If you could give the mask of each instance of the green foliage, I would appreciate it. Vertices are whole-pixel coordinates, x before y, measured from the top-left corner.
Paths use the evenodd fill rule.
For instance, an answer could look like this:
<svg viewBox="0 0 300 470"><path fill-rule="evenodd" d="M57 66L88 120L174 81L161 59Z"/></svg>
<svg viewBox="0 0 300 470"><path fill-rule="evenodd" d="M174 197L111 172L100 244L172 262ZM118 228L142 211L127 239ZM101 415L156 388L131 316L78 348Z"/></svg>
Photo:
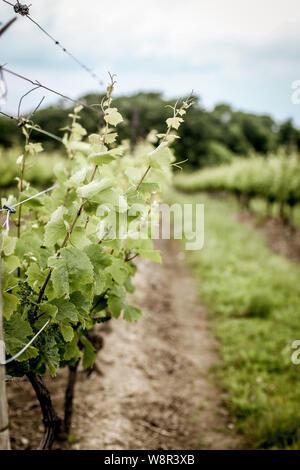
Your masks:
<svg viewBox="0 0 300 470"><path fill-rule="evenodd" d="M177 178L176 183L177 188L187 192L202 191L226 191L239 196L242 195L252 198L256 197L264 199L270 202L280 202L288 204L292 206L300 202L300 161L296 156L290 157L272 157L267 158L255 157L245 160L239 159L230 165L225 165L196 172L190 175L182 175Z"/></svg>
<svg viewBox="0 0 300 470"><path fill-rule="evenodd" d="M249 317L253 317L264 318L268 317L271 314L272 310L272 302L271 300L266 293L262 292L257 292L259 293L254 293L251 297L245 311L245 315Z"/></svg>
<svg viewBox="0 0 300 470"><path fill-rule="evenodd" d="M132 154L127 142L116 145L117 133L115 127L124 120L116 107L111 107L114 84L113 80L107 90L107 96L100 102L105 124L103 128L89 136L79 121L82 108L78 107L70 114L71 124L66 127L63 139L67 155L50 167L51 179L55 175L56 189L18 207L16 217L20 218L20 233L15 233L12 224L10 234L1 233L1 267L3 275L3 290L13 287L12 291L3 294L6 350L9 357L21 350L36 333L49 321L46 327L31 346L9 368L10 374L19 376L31 370L43 376L48 371L54 376L59 368L75 364L81 357L83 367L92 367L97 352L87 337L94 325L110 315L115 318L121 317L128 322L137 322L141 316L141 311L128 303L127 292L133 292L132 278L136 271L131 259L139 255L160 262L160 254L153 249L152 239L140 235L147 235L150 228L151 203L159 200L159 192L162 186L172 180L171 166L175 159L168 146L174 139L172 127L177 129L182 120L174 121L179 116L183 116L192 103L188 100L173 108L173 118L167 122L167 131L158 137L154 132L146 141L140 142ZM24 154L16 163L20 166L19 195L2 198L2 204L15 204L39 193L31 185L28 177L33 158L37 169L43 156L41 144L30 142L31 134L23 127L26 142ZM142 209L135 211L136 203ZM120 232L125 221L125 230Z"/></svg>
<svg viewBox="0 0 300 470"><path fill-rule="evenodd" d="M291 360L293 342L300 337L300 267L283 257L275 254L268 249L262 235L248 225L240 223L235 216L238 206L226 200L217 200L204 195L182 195L174 192L168 195L172 202L205 204L205 216L206 238L204 248L200 251L186 252L187 260L195 275L199 294L209 309L211 319L215 333L220 342L220 353L222 360L216 370L221 383L229 393L229 405L236 418L236 430L241 431L248 437L253 446L261 448L289 448L300 449L299 430L300 417L299 406L300 394L299 385L300 369Z"/></svg>
<svg viewBox="0 0 300 470"><path fill-rule="evenodd" d="M169 123L176 132L177 124L181 125L181 139L177 139L174 144L175 154L178 162L188 158L188 165L198 168L227 162L237 155L247 156L254 152L265 154L278 151L281 146L290 151L300 149L300 132L290 120L279 125L269 116L261 116L234 110L228 104L219 104L212 111L205 110L199 99L188 115L169 117L168 105L174 106L174 101L166 100L158 93L139 93L131 96L121 96L114 101L114 106L123 117L123 121L112 110L106 119L117 119L112 122L119 122L119 132L120 140L129 140L133 149L140 139L145 139L152 129L156 129L160 133L164 133L164 120L170 119ZM65 103L39 110L35 115L36 122L44 129L56 134L68 125L68 116L71 110L66 108ZM0 144L6 148L21 144L21 136L16 125L5 118L0 118ZM97 135L98 125L93 113L87 109L83 109L81 113L83 127L92 139ZM58 150L59 143L44 136L33 135L31 139L39 139L48 151ZM79 98L90 106L100 102L102 97L95 94L90 94ZM99 164L104 164L114 156L109 155L98 158ZM115 132L111 132L106 143L110 144L114 142L116 138ZM185 123L180 122L184 117Z"/></svg>
<svg viewBox="0 0 300 470"><path fill-rule="evenodd" d="M65 161L67 160L57 153L52 153L50 154L43 154L38 156L32 156L28 159L28 163L26 173L26 180L33 185L42 186L49 186L55 181L54 166L60 161ZM8 188L13 186L17 186L17 179L20 175L20 167L17 162L19 157L23 152L19 147L14 147L11 149L0 148L0 188Z"/></svg>

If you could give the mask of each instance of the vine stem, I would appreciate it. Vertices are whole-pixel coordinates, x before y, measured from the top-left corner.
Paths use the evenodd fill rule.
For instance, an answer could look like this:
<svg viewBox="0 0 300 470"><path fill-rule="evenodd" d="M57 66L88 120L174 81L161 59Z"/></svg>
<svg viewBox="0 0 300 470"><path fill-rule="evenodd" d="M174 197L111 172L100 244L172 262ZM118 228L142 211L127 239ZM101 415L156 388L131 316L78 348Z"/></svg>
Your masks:
<svg viewBox="0 0 300 470"><path fill-rule="evenodd" d="M45 428L45 433L40 449L51 449L53 443L56 436L57 436L61 426L61 422L56 414L51 401L51 397L41 378L30 371L27 376L33 387L39 400L43 416L43 420ZM77 376L78 361L75 366L69 366L69 373L68 384L66 389L65 400L64 427L64 432L68 434L71 426L73 407L73 403L74 393ZM76 224L81 214L86 201L83 201L80 206L68 231L55 257L59 258L61 251L66 245L68 242ZM37 312L40 304L42 300L47 286L51 278L53 268L50 268L47 276L40 290L35 310L35 315ZM90 179L90 183L94 180L98 167L96 164ZM103 142L104 144L106 135L108 131L108 124L107 124ZM111 92L108 92L108 99L110 103L111 98ZM113 88L113 77L111 77L112 81L111 91Z"/></svg>
<svg viewBox="0 0 300 470"><path fill-rule="evenodd" d="M136 254L132 255L130 258L130 256L125 258L125 262L129 262L133 260L134 259L139 256L139 254Z"/></svg>
<svg viewBox="0 0 300 470"><path fill-rule="evenodd" d="M84 206L86 201L82 202L77 212L69 230L68 230L66 235L56 255L56 258L59 258L61 251L66 245L82 212ZM50 268L49 272L39 292L39 294L35 313L37 312L38 308L38 306L41 302L47 286L49 281L50 281L53 270L53 268ZM92 182L95 176L98 166L96 165L93 172L91 177L90 182Z"/></svg>
<svg viewBox="0 0 300 470"><path fill-rule="evenodd" d="M147 170L145 172L139 182L136 188L136 191L138 191L141 185L149 172L151 168L151 166L148 166Z"/></svg>
<svg viewBox="0 0 300 470"><path fill-rule="evenodd" d="M20 178L20 192L21 194L23 190L24 176L25 168L26 152L23 157L22 162ZM20 238L21 232L21 226L22 208L22 204L19 206L18 215L17 230L17 234L18 238ZM26 140L26 145L28 142L26 138Z"/></svg>
<svg viewBox="0 0 300 470"><path fill-rule="evenodd" d="M138 191L141 185L148 174L151 168L151 166L149 165L139 182L136 188L136 191ZM168 128L164 137L161 143L166 142L171 130L171 128L169 125ZM176 107L174 110L174 117L177 116Z"/></svg>
<svg viewBox="0 0 300 470"><path fill-rule="evenodd" d="M40 450L51 450L53 443L61 428L61 421L55 411L52 403L50 394L41 377L29 371L27 377L31 384L39 401L43 417L43 421L45 429L44 437L40 445ZM65 398L65 408L64 427L66 431L70 429L72 417L73 401L74 391L77 375L77 365L75 370L69 369L69 378ZM57 259L60 255L61 251L66 245L82 212L82 210L86 201L83 201L80 206L68 231L56 255ZM35 310L35 314L37 313L39 304L41 303L43 297L47 286L53 272L53 268L51 268L40 290ZM98 166L96 164L91 177L90 182L92 182L96 174Z"/></svg>
<svg viewBox="0 0 300 470"><path fill-rule="evenodd" d="M39 401L42 413L45 430L43 438L40 444L39 450L51 450L53 443L61 425L61 420L57 415L53 406L50 394L41 377L36 374L32 372L28 372L27 376L34 390Z"/></svg>
<svg viewBox="0 0 300 470"><path fill-rule="evenodd" d="M64 240L56 256L57 259L60 255L61 250L65 247L80 216L83 208L86 201L84 201L77 212L72 224L66 235ZM40 290L36 309L35 314L38 309L38 305L41 301L53 271L53 268L51 268L45 280L43 285ZM107 100L110 106L111 100L111 95L113 88L114 84L114 80L112 75L110 75L111 81L111 85L110 89L107 94ZM99 165L95 165L93 172L91 176L90 181L91 182L93 181L97 171ZM105 139L108 132L108 124L106 121L106 125L105 132L103 138L103 144L105 144ZM103 105L101 105L102 110L104 111ZM150 170L150 166L149 168L148 172ZM74 118L73 121L74 124Z"/></svg>
<svg viewBox="0 0 300 470"><path fill-rule="evenodd" d="M25 143L26 141L25 147L25 151L23 156L21 169L20 180L19 203L20 201L20 195L23 191L24 178L26 159L26 145L28 145L31 134L30 130L28 134L26 131L25 138ZM20 238L21 234L21 230L22 210L22 203L21 205L20 203L18 212L17 233L17 237ZM18 269L18 276L20 279L21 275L21 271L19 267Z"/></svg>
<svg viewBox="0 0 300 470"><path fill-rule="evenodd" d="M64 418L64 431L68 436L70 431L72 419L73 411L73 404L75 388L76 383L77 379L77 373L79 364L78 360L74 366L69 366L68 382L65 395Z"/></svg>

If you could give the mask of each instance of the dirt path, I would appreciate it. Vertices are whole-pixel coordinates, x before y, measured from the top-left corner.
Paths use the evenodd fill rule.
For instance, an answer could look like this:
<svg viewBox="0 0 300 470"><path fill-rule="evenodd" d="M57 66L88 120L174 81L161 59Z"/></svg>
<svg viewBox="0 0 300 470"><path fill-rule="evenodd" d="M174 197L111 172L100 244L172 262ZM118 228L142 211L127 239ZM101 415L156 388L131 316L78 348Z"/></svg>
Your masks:
<svg viewBox="0 0 300 470"><path fill-rule="evenodd" d="M300 229L292 229L288 226L283 224L281 220L272 218L269 218L265 220L261 220L256 214L246 211L241 211L236 214L236 218L238 221L253 227L261 233L265 238L267 246L274 252L282 255L290 259L295 262L300 262Z"/></svg>
<svg viewBox="0 0 300 470"><path fill-rule="evenodd" d="M226 408L226 397L214 384L210 367L218 361L218 346L209 329L205 310L198 302L192 278L184 264L184 255L178 252L175 244L169 241L159 242L158 248L162 250L163 266L139 260L135 284L137 288L131 302L143 308L143 319L137 324L129 324L121 320L111 320L111 331L104 335L105 344L96 361L103 375L92 374L88 380L84 371L80 374L76 392L74 421L71 433L79 440L70 447L76 449L230 449L246 448L243 438L234 434L234 426ZM14 449L37 448L42 435L41 416L33 392L26 380L8 382L12 442ZM55 382L46 378L56 408L61 415L67 371L61 371ZM67 444L57 443L54 448L69 448Z"/></svg>
<svg viewBox="0 0 300 470"><path fill-rule="evenodd" d="M217 361L217 345L208 329L205 312L198 302L191 277L184 265L182 257L171 242L160 242L164 262L161 267L151 262L140 261L135 283L137 288L133 301L143 309L143 318L137 325L127 324L119 320L113 322L112 332L106 337L106 344L98 359L98 365L103 373L102 377L94 375L89 381L80 383L77 390L76 409L73 432L80 440L73 448L82 449L188 449L214 448L218 449L241 448L242 440L231 432L232 425L224 404L225 398L210 380L209 367Z"/></svg>

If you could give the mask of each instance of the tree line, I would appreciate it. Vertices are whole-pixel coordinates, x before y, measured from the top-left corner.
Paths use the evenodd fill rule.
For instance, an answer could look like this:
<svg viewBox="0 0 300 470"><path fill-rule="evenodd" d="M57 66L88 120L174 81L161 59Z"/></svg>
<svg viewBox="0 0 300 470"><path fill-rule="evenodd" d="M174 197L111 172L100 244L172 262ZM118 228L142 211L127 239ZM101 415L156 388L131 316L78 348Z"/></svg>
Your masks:
<svg viewBox="0 0 300 470"><path fill-rule="evenodd" d="M282 149L289 153L300 150L300 131L290 118L280 123L275 121L270 115L257 115L236 110L227 104L219 104L211 111L204 108L200 100L196 98L196 101L181 129L181 138L175 142L175 154L179 160L188 159L188 163L191 167L198 168L230 162L236 155L246 157L254 153L264 154L275 153ZM144 138L152 129L156 129L160 134L163 130L163 123L168 116L169 109L166 105L174 105L174 100L165 100L161 93L137 93L130 96L120 96L113 101L124 117L124 122L120 127L120 139L129 139L133 148L140 137ZM72 109L67 107L65 102L61 101L57 105L47 107L36 112L33 120L44 129L57 134L57 129L63 129L67 125L68 116ZM23 137L14 121L4 118L0 118L0 146L7 147L22 145ZM101 125L100 121L95 120L95 116L91 109L82 109L82 123L89 133L96 132ZM45 149L51 151L58 149L60 144L44 136L37 135L36 139L43 144ZM93 105L101 102L102 96L97 94L87 94L79 99L88 105ZM60 130L61 137L64 131Z"/></svg>

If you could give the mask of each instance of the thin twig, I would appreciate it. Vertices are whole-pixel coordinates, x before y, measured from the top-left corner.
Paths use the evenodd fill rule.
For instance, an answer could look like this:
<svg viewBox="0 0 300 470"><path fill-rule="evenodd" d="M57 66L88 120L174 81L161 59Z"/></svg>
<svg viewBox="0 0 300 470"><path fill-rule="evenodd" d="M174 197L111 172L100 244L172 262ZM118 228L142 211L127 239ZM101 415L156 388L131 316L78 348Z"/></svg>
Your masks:
<svg viewBox="0 0 300 470"><path fill-rule="evenodd" d="M37 80L33 80L27 77L7 68L1 65L0 69L5 72L16 77L25 81L32 84L33 85L38 88L42 88L54 94L75 104L83 106L84 108L94 110L92 111L97 112L94 108L78 100L73 99L68 96L45 85L44 85Z"/></svg>
<svg viewBox="0 0 300 470"><path fill-rule="evenodd" d="M111 231L112 230L112 226L110 226L106 232L105 232L103 236L98 243L100 245L107 237Z"/></svg>
<svg viewBox="0 0 300 470"><path fill-rule="evenodd" d="M136 254L130 257L126 257L125 260L125 262L129 262L133 260L134 259L140 255L136 253Z"/></svg>
<svg viewBox="0 0 300 470"><path fill-rule="evenodd" d="M25 168L26 158L28 151L27 153L27 149L22 158L22 162L21 169L19 187L20 188L19 193L19 203L20 201L20 195L23 191L23 187ZM21 229L22 209L22 205L19 205L18 215L17 230L17 235L19 239L21 234ZM32 132L32 130L28 132L30 133L25 132L25 143L26 141L25 149L26 149L29 142L30 136ZM18 270L18 275L20 278L20 267Z"/></svg>
<svg viewBox="0 0 300 470"><path fill-rule="evenodd" d="M38 85L36 86L24 94L22 96L19 101L18 107L18 111L17 114L20 119L20 115L21 105L24 98L34 91L40 88L40 86Z"/></svg>
<svg viewBox="0 0 300 470"><path fill-rule="evenodd" d="M136 188L136 191L138 191L140 187L147 175L151 168L151 166L149 166L143 175Z"/></svg>
<svg viewBox="0 0 300 470"><path fill-rule="evenodd" d="M17 17L15 17L13 18L0 29L0 37L17 19Z"/></svg>
<svg viewBox="0 0 300 470"><path fill-rule="evenodd" d="M38 110L43 102L45 98L45 96L43 96L41 100L40 100L38 104L34 109L32 113L28 116L28 120L30 120L32 117Z"/></svg>

